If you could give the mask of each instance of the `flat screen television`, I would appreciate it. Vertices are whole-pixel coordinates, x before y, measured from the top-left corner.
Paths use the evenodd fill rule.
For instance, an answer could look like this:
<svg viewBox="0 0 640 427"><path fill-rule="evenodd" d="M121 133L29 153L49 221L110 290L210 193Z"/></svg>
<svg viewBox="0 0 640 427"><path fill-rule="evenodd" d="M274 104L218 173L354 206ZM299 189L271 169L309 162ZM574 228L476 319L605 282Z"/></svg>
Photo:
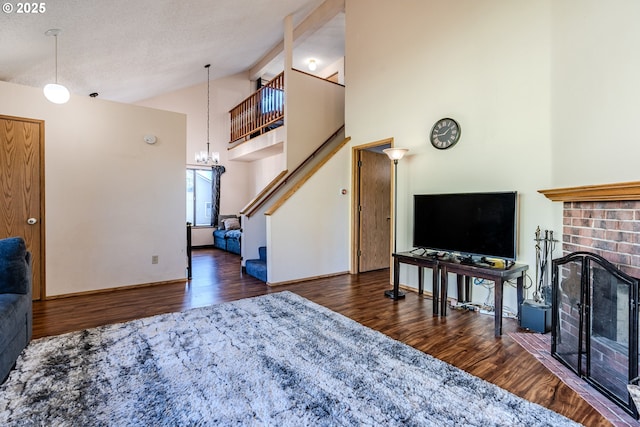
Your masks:
<svg viewBox="0 0 640 427"><path fill-rule="evenodd" d="M483 193L429 194L414 195L414 218L413 241L414 247L430 250L458 253L465 257L481 256L515 261L517 246L517 192L489 192Z"/></svg>

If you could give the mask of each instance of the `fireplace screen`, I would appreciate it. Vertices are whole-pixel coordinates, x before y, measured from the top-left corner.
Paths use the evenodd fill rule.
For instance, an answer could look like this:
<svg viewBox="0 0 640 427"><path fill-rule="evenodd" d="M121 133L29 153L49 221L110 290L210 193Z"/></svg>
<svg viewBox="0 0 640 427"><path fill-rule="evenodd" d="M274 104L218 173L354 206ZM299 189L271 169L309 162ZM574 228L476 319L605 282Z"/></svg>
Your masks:
<svg viewBox="0 0 640 427"><path fill-rule="evenodd" d="M588 252L576 252L559 259L553 260L553 284L552 355L629 413L638 418L638 412L627 390L627 385L638 380L638 279L628 276L602 257Z"/></svg>

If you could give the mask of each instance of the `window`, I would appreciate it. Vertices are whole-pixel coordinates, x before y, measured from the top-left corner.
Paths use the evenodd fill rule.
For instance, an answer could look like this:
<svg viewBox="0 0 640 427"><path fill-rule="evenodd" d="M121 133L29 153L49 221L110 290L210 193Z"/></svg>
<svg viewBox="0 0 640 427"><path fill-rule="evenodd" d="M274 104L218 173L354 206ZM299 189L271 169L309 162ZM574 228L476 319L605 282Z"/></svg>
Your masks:
<svg viewBox="0 0 640 427"><path fill-rule="evenodd" d="M265 114L273 112L282 112L284 103L284 92L285 91L269 87L263 87L262 94L261 113Z"/></svg>
<svg viewBox="0 0 640 427"><path fill-rule="evenodd" d="M186 221L191 223L195 226L211 226L212 204L212 170L186 169L186 198L187 216Z"/></svg>

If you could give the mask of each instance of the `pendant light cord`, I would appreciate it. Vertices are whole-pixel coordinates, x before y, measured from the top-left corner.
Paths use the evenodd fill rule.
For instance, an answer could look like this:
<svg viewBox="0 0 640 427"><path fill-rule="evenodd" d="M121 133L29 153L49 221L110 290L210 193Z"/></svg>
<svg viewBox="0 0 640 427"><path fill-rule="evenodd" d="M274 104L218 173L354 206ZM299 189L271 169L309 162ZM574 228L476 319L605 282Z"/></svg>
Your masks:
<svg viewBox="0 0 640 427"><path fill-rule="evenodd" d="M209 158L210 150L210 64L204 65L207 70L207 158Z"/></svg>
<svg viewBox="0 0 640 427"><path fill-rule="evenodd" d="M56 34L54 35L55 41L55 83L58 84L58 38L57 40L58 34Z"/></svg>

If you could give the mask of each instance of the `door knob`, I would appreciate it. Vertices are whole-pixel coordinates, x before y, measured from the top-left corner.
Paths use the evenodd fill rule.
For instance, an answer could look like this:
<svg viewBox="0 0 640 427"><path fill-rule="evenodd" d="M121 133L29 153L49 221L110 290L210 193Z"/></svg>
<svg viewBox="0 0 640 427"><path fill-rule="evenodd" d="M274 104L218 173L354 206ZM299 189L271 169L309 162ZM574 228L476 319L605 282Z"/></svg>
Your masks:
<svg viewBox="0 0 640 427"><path fill-rule="evenodd" d="M33 225L37 223L37 219L35 218L29 218L27 221L27 222L29 225Z"/></svg>

